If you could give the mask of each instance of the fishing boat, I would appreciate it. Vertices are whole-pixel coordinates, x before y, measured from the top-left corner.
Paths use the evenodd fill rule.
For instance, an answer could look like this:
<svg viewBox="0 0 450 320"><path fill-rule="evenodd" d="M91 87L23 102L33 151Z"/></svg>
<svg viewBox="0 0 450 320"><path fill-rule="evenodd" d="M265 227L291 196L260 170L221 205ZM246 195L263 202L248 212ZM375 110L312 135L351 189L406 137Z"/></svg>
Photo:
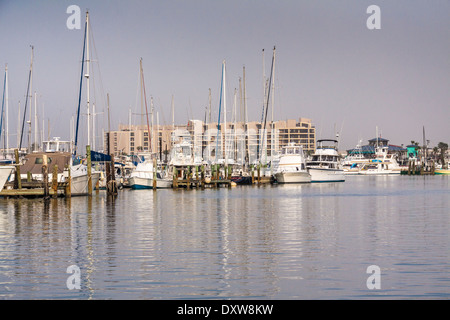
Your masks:
<svg viewBox="0 0 450 320"><path fill-rule="evenodd" d="M450 162L448 162L447 165L447 169L446 169L441 166L436 168L435 170L435 174L438 175L450 175Z"/></svg>
<svg viewBox="0 0 450 320"><path fill-rule="evenodd" d="M400 174L402 169L396 160L394 155L388 155L388 146L380 146L376 148L375 157L374 159L369 159L360 167L359 174L364 175L387 175Z"/></svg>
<svg viewBox="0 0 450 320"><path fill-rule="evenodd" d="M311 182L345 182L345 177L344 172L341 164L339 160L339 155L337 149L338 141L333 139L322 139L317 141L317 147L316 151L313 155L311 160L307 161L306 167L308 171L311 176Z"/></svg>
<svg viewBox="0 0 450 320"><path fill-rule="evenodd" d="M278 166L278 170L274 175L277 182L280 183L307 183L311 182L311 176L308 171L306 167L306 163L304 154L302 146L295 145L293 142L288 145L283 147Z"/></svg>
<svg viewBox="0 0 450 320"><path fill-rule="evenodd" d="M345 174L359 174L360 169L366 162L367 164L368 159L364 156L361 145L361 140L352 151L342 160L342 164L343 168Z"/></svg>
<svg viewBox="0 0 450 320"><path fill-rule="evenodd" d="M172 180L168 178L163 178L163 174L154 167L151 159L145 159L144 161L137 164L136 168L132 171L128 180L128 186L134 189L152 189L156 169L156 188L172 188Z"/></svg>

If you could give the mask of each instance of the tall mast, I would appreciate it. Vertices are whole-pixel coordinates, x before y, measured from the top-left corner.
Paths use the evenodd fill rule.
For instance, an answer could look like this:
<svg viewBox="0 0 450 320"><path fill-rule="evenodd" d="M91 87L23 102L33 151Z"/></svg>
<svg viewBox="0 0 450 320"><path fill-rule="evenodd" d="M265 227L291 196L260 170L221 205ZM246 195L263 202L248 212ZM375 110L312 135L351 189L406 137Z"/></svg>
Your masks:
<svg viewBox="0 0 450 320"><path fill-rule="evenodd" d="M17 146L19 149L20 152L20 146L19 148L20 142L20 123L21 113L20 100L18 103L18 115L17 132Z"/></svg>
<svg viewBox="0 0 450 320"><path fill-rule="evenodd" d="M247 124L248 119L247 110L246 90L245 73L245 66L243 66L243 92L244 112L244 134L245 132L244 141L244 156L246 163L247 161L246 165L248 165L249 159L248 147L248 143L245 141L248 139Z"/></svg>
<svg viewBox="0 0 450 320"><path fill-rule="evenodd" d="M28 143L28 147L30 151L34 151L33 150L31 143L31 138L32 126L31 128L32 120L32 88L33 76L32 65L33 61L31 62L30 75L31 73L30 82L30 93L29 97L30 109L29 126ZM34 48L32 45L32 58L34 55Z"/></svg>
<svg viewBox="0 0 450 320"><path fill-rule="evenodd" d="M9 114L9 91L8 80L9 82L8 75L8 71L7 64L5 68L6 76L6 82L5 101L5 117L6 137L6 148L8 151L9 147L9 122L8 118Z"/></svg>
<svg viewBox="0 0 450 320"><path fill-rule="evenodd" d="M91 138L90 125L91 121L90 108L90 63L89 42L89 14L90 13L86 12L86 72L85 76L87 80L87 85L86 83L87 91L87 133L88 137L87 144L91 146Z"/></svg>
<svg viewBox="0 0 450 320"><path fill-rule="evenodd" d="M81 68L80 82L79 91L78 101L77 114L77 118L75 130L75 138L73 151L73 155L76 155L77 150L78 136L79 120L81 103L82 83L83 78L84 62L85 54L86 38L87 32L88 16L88 12L86 12L86 16L85 29L83 43L82 59ZM50 132L50 127L48 129Z"/></svg>
<svg viewBox="0 0 450 320"><path fill-rule="evenodd" d="M28 82L27 91L25 101L24 113L23 116L22 127L20 135L19 146L18 144L19 152L22 146L23 136L23 134L25 127L26 112L28 101L28 99L29 97L31 102L31 99L29 95L31 84L32 74L33 56L33 52L34 48L35 47L31 46L31 58L29 75Z"/></svg>
<svg viewBox="0 0 450 320"><path fill-rule="evenodd" d="M271 105L272 103L271 116L271 165L271 177L273 174L273 167L274 147L275 143L274 142L275 138L274 117L274 90L275 86L274 84L275 64L275 47L274 45L273 51L273 55L272 76L272 80L271 78L272 84L272 94L271 99L272 97Z"/></svg>
<svg viewBox="0 0 450 320"><path fill-rule="evenodd" d="M211 95L211 88L209 88L209 108L208 115L209 113L208 123L211 123L211 100L212 102Z"/></svg>
<svg viewBox="0 0 450 320"><path fill-rule="evenodd" d="M150 100L151 118L151 132L153 137L155 137L154 132L154 110L153 97L151 96ZM151 153L155 150L154 145L155 139L150 139L150 136L149 139L149 143L150 153ZM151 145L150 143L151 141Z"/></svg>
<svg viewBox="0 0 450 320"><path fill-rule="evenodd" d="M37 151L38 150L37 146L38 142L38 133L37 114L37 94L35 90L34 99L34 136L33 151Z"/></svg>
<svg viewBox="0 0 450 320"><path fill-rule="evenodd" d="M148 116L148 112L146 96L145 84L143 70L142 63L142 59L141 57L140 63L141 81L141 86L142 84L144 98L145 104L146 113L148 138L148 145L151 146L151 134ZM151 153L151 150L150 151Z"/></svg>
<svg viewBox="0 0 450 320"><path fill-rule="evenodd" d="M225 60L223 62L223 91L224 111L224 140L225 144L224 148L225 152L225 166L229 165L228 164L227 144L227 120L226 116L227 112L226 107L226 86L225 75L226 71Z"/></svg>

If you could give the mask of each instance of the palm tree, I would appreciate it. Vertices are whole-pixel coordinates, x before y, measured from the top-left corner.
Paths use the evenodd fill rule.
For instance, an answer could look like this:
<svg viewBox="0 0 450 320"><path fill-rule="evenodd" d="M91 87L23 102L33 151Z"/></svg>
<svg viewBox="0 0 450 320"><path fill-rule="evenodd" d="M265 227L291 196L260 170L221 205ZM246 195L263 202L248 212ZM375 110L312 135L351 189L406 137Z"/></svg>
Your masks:
<svg viewBox="0 0 450 320"><path fill-rule="evenodd" d="M437 147L440 149L440 161L444 169L447 169L447 163L445 163L445 156L446 152L448 149L448 144L443 142L439 142Z"/></svg>

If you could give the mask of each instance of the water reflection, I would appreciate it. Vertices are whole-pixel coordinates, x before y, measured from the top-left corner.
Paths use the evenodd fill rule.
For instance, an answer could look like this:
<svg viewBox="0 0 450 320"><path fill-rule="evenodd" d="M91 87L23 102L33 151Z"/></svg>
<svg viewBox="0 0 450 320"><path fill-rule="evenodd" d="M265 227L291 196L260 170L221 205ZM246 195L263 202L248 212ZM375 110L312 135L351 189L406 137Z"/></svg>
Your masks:
<svg viewBox="0 0 450 320"><path fill-rule="evenodd" d="M352 177L343 183L224 188L216 190L173 190L143 191L122 190L117 198L112 198L101 192L93 197L76 197L49 201L0 199L0 298L124 299L223 298L274 299L375 297L366 288L366 267L375 263L383 269L383 290L374 295L384 297L429 296L448 297L449 287L447 279L449 255L449 180L437 179L418 179L411 177L363 177ZM74 264L81 268L81 290L70 290L66 287L67 267Z"/></svg>

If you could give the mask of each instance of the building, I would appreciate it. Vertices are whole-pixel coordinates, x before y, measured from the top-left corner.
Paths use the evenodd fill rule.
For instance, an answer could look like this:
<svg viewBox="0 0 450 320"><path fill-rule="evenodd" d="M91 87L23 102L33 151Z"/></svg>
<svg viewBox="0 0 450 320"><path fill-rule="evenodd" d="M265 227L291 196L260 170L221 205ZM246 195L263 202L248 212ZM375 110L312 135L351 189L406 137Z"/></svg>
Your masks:
<svg viewBox="0 0 450 320"><path fill-rule="evenodd" d="M279 153L282 147L292 143L302 145L306 152L314 153L316 146L316 131L311 119L299 118L299 120L292 119L267 123L265 129L260 122L228 122L219 126L215 123L205 123L200 120L190 120L187 125L171 125L147 127L146 125L119 125L119 129L109 133L109 151L117 156L121 154L131 155L146 152L154 153L159 158L165 160L169 153L173 144L178 142L182 139L187 139L192 143L194 156L212 162L225 158L232 159L237 163L242 163L247 159L251 164L260 160L264 162L269 161L271 156ZM105 145L108 145L108 134L105 133ZM150 140L148 135L149 129L151 133Z"/></svg>

